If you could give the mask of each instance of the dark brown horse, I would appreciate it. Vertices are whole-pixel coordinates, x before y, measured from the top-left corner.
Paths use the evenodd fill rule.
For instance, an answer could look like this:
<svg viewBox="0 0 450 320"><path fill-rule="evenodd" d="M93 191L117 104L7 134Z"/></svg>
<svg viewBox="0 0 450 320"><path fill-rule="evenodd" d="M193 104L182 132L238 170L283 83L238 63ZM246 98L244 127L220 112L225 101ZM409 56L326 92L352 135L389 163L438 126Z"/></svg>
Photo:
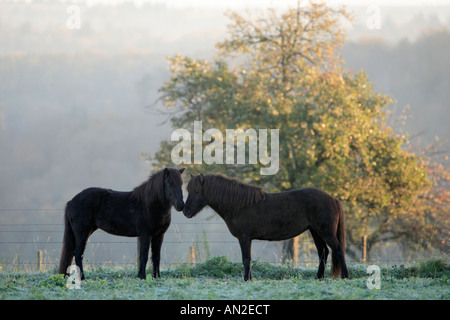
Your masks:
<svg viewBox="0 0 450 320"><path fill-rule="evenodd" d="M232 235L238 239L241 248L244 267L244 280L251 280L251 243L253 239L264 240L285 240L296 236L307 230L311 231L318 253L320 262L317 277L322 279L329 251L327 245L332 249L332 273L335 277L340 273L343 279L349 277L345 259L345 239L344 212L339 201L327 193L317 188L304 188L278 193L265 193L261 188L243 183L237 180L220 175L200 175L192 176L187 187L188 195L183 212L187 218L191 218L208 205L221 216L226 223Z"/></svg>
<svg viewBox="0 0 450 320"><path fill-rule="evenodd" d="M75 255L75 264L80 268L81 279L84 279L82 263L82 256L89 236L98 228L115 235L133 237L139 237L139 268L138 277L142 279L146 278L145 268L147 263L150 245L152 250L153 277L160 277L159 265L160 261L160 252L164 234L171 223L171 205L175 206L176 210L181 211L184 205L181 187L182 183L181 174L185 169L178 170L170 168L166 168L154 174L145 182L130 192L121 192L100 188L89 188L82 191L67 203L64 216L65 228L59 269L59 273L65 274Z"/></svg>

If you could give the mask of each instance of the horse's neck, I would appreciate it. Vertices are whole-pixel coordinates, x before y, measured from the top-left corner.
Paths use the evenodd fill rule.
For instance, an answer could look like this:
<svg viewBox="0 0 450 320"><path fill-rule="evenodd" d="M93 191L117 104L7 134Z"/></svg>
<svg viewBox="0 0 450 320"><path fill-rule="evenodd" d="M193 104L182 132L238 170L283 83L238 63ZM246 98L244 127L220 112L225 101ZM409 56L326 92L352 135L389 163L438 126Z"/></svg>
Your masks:
<svg viewBox="0 0 450 320"><path fill-rule="evenodd" d="M221 197L217 197L216 194L208 196L208 193L203 192L203 196L204 196L209 206L221 216L224 220L229 219L238 214L241 209L246 206L251 205L259 201L254 199L258 196L256 194L252 194L251 197L254 197L252 201L238 200L240 199L239 194L237 194L238 190L234 190L231 197L227 199ZM263 191L260 198L264 198L265 193ZM252 188L250 192L255 192Z"/></svg>
<svg viewBox="0 0 450 320"><path fill-rule="evenodd" d="M149 211L151 212L157 210L165 210L169 209L171 205L169 201L164 198L165 199L161 199L157 197L154 198L150 200L147 206Z"/></svg>
<svg viewBox="0 0 450 320"><path fill-rule="evenodd" d="M233 214L233 212L231 208L229 208L225 205L219 201L211 201L210 199L206 199L209 207L213 209L222 219L226 221L230 219L230 218Z"/></svg>

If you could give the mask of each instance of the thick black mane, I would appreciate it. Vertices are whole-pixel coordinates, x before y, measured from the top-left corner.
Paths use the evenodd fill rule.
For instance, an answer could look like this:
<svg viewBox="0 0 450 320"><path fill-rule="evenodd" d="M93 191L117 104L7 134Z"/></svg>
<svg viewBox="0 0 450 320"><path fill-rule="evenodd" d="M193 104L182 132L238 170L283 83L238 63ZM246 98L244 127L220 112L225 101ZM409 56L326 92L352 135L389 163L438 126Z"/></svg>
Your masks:
<svg viewBox="0 0 450 320"><path fill-rule="evenodd" d="M148 180L144 182L132 191L132 196L139 201L142 201L147 207L156 202L163 201L165 197L164 194L164 170L160 170L150 176ZM180 175L177 170L168 169L168 172L171 180L175 182L181 186L182 182Z"/></svg>
<svg viewBox="0 0 450 320"><path fill-rule="evenodd" d="M206 175L196 176L191 179L188 185L188 191L198 191L202 190L205 197L209 202L218 204L218 209L225 209L234 212L242 208L256 203L264 199L266 193L259 187L245 183L239 180L218 174L208 174ZM202 176L204 180L202 189L201 181Z"/></svg>

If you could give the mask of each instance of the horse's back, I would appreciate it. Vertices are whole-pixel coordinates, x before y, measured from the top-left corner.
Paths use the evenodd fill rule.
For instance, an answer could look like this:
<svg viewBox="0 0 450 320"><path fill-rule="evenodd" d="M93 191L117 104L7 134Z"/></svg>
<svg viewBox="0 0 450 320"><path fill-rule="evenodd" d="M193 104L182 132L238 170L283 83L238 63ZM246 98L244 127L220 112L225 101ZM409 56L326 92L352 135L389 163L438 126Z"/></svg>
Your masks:
<svg viewBox="0 0 450 320"><path fill-rule="evenodd" d="M304 214L309 215L308 220L327 219L333 219L338 213L336 202L336 198L335 198L327 192L321 189L314 187L306 187L304 188L296 189L289 191L294 193L297 200L297 206L300 206L304 212Z"/></svg>
<svg viewBox="0 0 450 320"><path fill-rule="evenodd" d="M298 211L299 207L304 210L308 210L312 209L318 205L328 204L333 202L334 198L328 193L318 188L314 187L305 187L277 193L272 193L266 194L266 200L265 204L277 204L285 210L289 211Z"/></svg>
<svg viewBox="0 0 450 320"><path fill-rule="evenodd" d="M84 210L90 208L92 209L100 206L103 199L107 196L108 190L103 188L93 187L85 189L76 195L67 203L67 207L75 210L79 209Z"/></svg>
<svg viewBox="0 0 450 320"><path fill-rule="evenodd" d="M305 188L296 189L293 191L298 191L300 194L308 199L309 203L315 204L316 203L328 203L334 202L335 198L327 192L321 189L314 187L303 187Z"/></svg>
<svg viewBox="0 0 450 320"><path fill-rule="evenodd" d="M312 226L322 223L328 224L336 219L335 200L331 195L320 189L313 187L305 187L278 193L270 193L266 194L265 198L254 205L244 208L240 213L238 219L236 216L232 219L239 225L234 233L238 234L240 231L250 232L255 239L266 240L282 240L291 238L303 232Z"/></svg>
<svg viewBox="0 0 450 320"><path fill-rule="evenodd" d="M125 192L102 188L92 187L84 190L77 194L73 199L68 202L66 209L66 213L72 222L90 229L94 229L99 228L109 233L118 235L131 236L136 236L137 222L137 218L139 215L139 208L135 204L131 196L131 192Z"/></svg>

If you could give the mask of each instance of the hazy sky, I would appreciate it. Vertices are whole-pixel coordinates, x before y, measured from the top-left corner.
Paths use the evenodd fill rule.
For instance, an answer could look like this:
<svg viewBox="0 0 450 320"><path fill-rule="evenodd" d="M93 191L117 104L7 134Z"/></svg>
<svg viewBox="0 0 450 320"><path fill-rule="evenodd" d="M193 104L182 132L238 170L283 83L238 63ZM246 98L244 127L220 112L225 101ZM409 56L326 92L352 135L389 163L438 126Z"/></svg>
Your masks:
<svg viewBox="0 0 450 320"><path fill-rule="evenodd" d="M137 6L147 3L152 4L162 4L171 7L228 7L232 8L241 7L265 7L269 6L274 7L292 6L297 4L299 0L0 0L0 2L25 2L30 3L49 2L56 1L70 3L82 3L90 6L99 4L106 5L114 5L126 3L133 3ZM382 6L435 6L448 5L450 4L450 0L363 0L325 0L324 2L331 6L336 5L359 6L377 5ZM306 4L310 1L299 1L303 4Z"/></svg>

